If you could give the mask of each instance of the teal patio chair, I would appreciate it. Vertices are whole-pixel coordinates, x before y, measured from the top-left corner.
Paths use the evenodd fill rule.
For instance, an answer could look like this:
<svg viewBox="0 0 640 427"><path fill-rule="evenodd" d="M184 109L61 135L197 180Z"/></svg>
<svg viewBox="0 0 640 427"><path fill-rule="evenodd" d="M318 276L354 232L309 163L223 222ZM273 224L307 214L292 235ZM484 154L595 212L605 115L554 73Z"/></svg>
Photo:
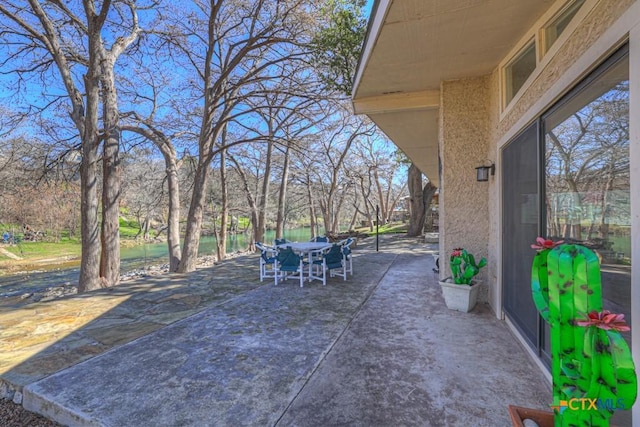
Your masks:
<svg viewBox="0 0 640 427"><path fill-rule="evenodd" d="M328 270L331 278L332 276L337 275L336 270L340 270L343 274L344 279L346 282L346 274L344 266L344 257L342 251L342 247L337 244L333 244L329 250L322 255L322 273L323 285L326 285L326 274Z"/></svg>
<svg viewBox="0 0 640 427"><path fill-rule="evenodd" d="M315 266L319 268L319 267L322 263L322 254L321 252L317 252L313 254L313 258L312 261L314 265ZM326 236L317 236L310 239L310 242L314 242L329 243L329 238Z"/></svg>
<svg viewBox="0 0 640 427"><path fill-rule="evenodd" d="M353 272L352 253L351 246L354 242L353 238L349 237L341 242L342 253L343 255L344 271L345 281L347 272L348 273L353 276Z"/></svg>
<svg viewBox="0 0 640 427"><path fill-rule="evenodd" d="M295 253L292 249L287 247L285 248L279 249L277 256L274 263L275 277L275 285L278 286L278 279L281 278L285 280L289 278L299 278L300 283L300 287L303 287L304 275L304 269L305 263L302 257ZM292 274L294 273L299 273L296 275Z"/></svg>
<svg viewBox="0 0 640 427"><path fill-rule="evenodd" d="M261 283L265 278L271 278L275 277L276 271L274 266L277 254L277 249L273 247L264 244L260 242L256 242L255 245L261 252L260 257L260 279Z"/></svg>

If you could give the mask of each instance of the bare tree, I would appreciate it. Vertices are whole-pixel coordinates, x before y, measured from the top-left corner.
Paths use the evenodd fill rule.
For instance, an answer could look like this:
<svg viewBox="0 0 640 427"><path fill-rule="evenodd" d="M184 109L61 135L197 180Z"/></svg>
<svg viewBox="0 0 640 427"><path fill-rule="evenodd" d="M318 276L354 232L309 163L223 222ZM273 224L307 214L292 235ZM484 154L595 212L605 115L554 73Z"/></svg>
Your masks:
<svg viewBox="0 0 640 427"><path fill-rule="evenodd" d="M380 220L385 224L390 221L401 197L405 195L406 185L406 180L402 179L398 179L397 175L401 170L402 162L396 150L389 144L380 143L385 139L377 132L373 137L360 140L356 148L356 152L361 162L367 169L367 179L370 191L374 193L374 200L379 208L380 216Z"/></svg>
<svg viewBox="0 0 640 427"><path fill-rule="evenodd" d="M154 121L152 117L142 118L136 114L130 114L138 124L122 126L123 131L129 131L142 136L153 143L160 151L164 159L168 193L167 239L169 258L169 270L173 272L177 271L180 261L180 229L179 225L180 217L180 186L178 173L182 162L177 156L177 151L172 141L172 136L166 135L158 126Z"/></svg>
<svg viewBox="0 0 640 427"><path fill-rule="evenodd" d="M162 206L166 204L166 195L162 188L165 176L165 171L162 163L150 155L150 149L132 149L123 158L123 164L124 176L122 189L123 197L123 202L135 216L139 227L139 232L135 239L141 238L146 241L150 240L151 223L160 216Z"/></svg>
<svg viewBox="0 0 640 427"><path fill-rule="evenodd" d="M292 151L305 150L306 143L303 142L306 136L317 123L317 117L313 116L312 106L317 102L317 95L308 93L313 91L313 82L301 76L308 70L299 68L291 71L290 78L285 80L266 91L264 98L258 98L264 107L256 110L266 127L267 156L264 165L264 174L267 179L263 180L263 186L260 199L258 223L255 231L256 240L261 241L264 234L272 163L273 149L280 162L281 170L276 211L276 238L282 238L285 224L288 185L290 178L290 164ZM261 132L256 128L257 133Z"/></svg>
<svg viewBox="0 0 640 427"><path fill-rule="evenodd" d="M197 151L197 116L201 111L193 106L198 102L190 79L185 79L181 64L186 60L180 49L173 49L172 40L184 36L167 16L175 16L174 20L187 19L184 11L192 9L165 3L168 10L152 31L146 31L146 43L131 60L136 72L120 76L120 92L130 110L123 112L123 131L135 133L155 145L163 156L165 167L168 201L166 216L166 228L170 272L177 272L181 263L182 250L181 245L180 222L185 195L192 192L197 160L197 155L190 154ZM185 163L189 166L181 178L180 169Z"/></svg>
<svg viewBox="0 0 640 427"><path fill-rule="evenodd" d="M316 199L322 215L326 233L337 234L340 215L341 202L343 194L342 190L347 187L349 180L344 168L345 161L352 145L356 140L372 135L375 128L373 124L359 117L353 116L349 109L337 102L328 104L327 108L332 111L338 111L324 117L322 125L322 131L316 134L317 142L312 161L315 165L306 164L302 167L311 169L316 188Z"/></svg>
<svg viewBox="0 0 640 427"><path fill-rule="evenodd" d="M184 272L194 270L202 225L206 190L209 179L211 162L220 150L221 135L227 123L251 113L252 109L247 102L258 88L257 83L282 78L284 69L279 65L295 58L290 49L305 33L304 18L306 1L273 2L264 0L245 2L234 0L218 0L208 2L198 1L183 14L179 14L169 25L167 31L171 45L184 59L184 70L189 74L193 92L202 106L193 112L199 117L198 154L194 186L187 219L187 226L179 271Z"/></svg>
<svg viewBox="0 0 640 427"><path fill-rule="evenodd" d="M221 136L221 145L222 151L220 152L219 165L221 210L220 225L219 229L215 227L216 233L216 242L217 256L218 260L224 259L226 256L226 247L228 232L228 219L229 213L228 192L227 169L227 153L224 149L227 142L227 130L228 126L224 126Z"/></svg>
<svg viewBox="0 0 640 427"><path fill-rule="evenodd" d="M7 1L0 5L0 13L9 19L2 21L2 32L12 38L11 49L2 66L13 64L12 72L22 81L35 72L43 81L50 81L50 70L54 67L66 93L67 108L81 142L82 161L81 166L81 204L82 252L79 285L79 291L116 285L119 280L119 228L120 162L119 158L120 136L119 119L114 68L119 57L138 37L141 30L138 23L138 3L128 0L82 1L82 8L71 8L59 1L41 3L36 0L29 0L26 6L23 1ZM98 220L98 167L100 146L102 146L102 221ZM63 97L54 97L50 104L61 104Z"/></svg>

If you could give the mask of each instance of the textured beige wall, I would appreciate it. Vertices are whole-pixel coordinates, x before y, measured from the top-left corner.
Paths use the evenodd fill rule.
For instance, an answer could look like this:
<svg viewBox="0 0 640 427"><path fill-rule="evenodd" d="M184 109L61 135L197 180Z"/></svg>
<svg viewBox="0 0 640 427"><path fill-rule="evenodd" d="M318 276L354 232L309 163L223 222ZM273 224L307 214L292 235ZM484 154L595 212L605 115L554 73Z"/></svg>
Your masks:
<svg viewBox="0 0 640 427"><path fill-rule="evenodd" d="M478 258L488 256L489 224L489 184L485 182L477 182L475 168L489 157L490 127L490 79L486 77L442 82L439 124L439 152L442 165L442 171L440 191L440 227L441 279L449 276L448 254L456 247L464 247ZM486 269L478 277L487 282Z"/></svg>
<svg viewBox="0 0 640 427"><path fill-rule="evenodd" d="M488 283L491 285L486 288L488 293L487 299L495 313L501 314L501 295L499 283L499 267L501 266L500 251L500 236L501 238L500 219L501 215L500 208L501 204L500 201L501 195L500 191L501 183L500 176L501 172L500 153L497 142L498 140L497 125L499 121L500 112L499 73L496 71L488 77L489 83L489 127L490 133L488 151L488 158L492 160L496 163L496 175L488 182L489 198L488 202L489 220L489 225L488 253L487 258L488 262L486 274Z"/></svg>

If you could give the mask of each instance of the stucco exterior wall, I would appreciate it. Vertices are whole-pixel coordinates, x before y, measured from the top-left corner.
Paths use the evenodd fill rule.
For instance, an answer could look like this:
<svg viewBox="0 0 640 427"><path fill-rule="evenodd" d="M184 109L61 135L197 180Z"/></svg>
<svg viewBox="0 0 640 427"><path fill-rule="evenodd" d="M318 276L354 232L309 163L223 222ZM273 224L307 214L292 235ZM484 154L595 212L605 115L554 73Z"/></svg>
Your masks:
<svg viewBox="0 0 640 427"><path fill-rule="evenodd" d="M442 82L439 121L439 153L442 167L440 184L440 251L441 255L440 270L441 280L449 276L448 254L456 247L463 247L479 258L488 256L489 225L489 183L476 181L476 167L489 157L489 143L491 134L490 107L490 79L486 76L478 78ZM491 287L496 283L489 283L486 267L478 277ZM486 300L486 294L480 298Z"/></svg>
<svg viewBox="0 0 640 427"><path fill-rule="evenodd" d="M491 285L487 288L488 292L487 298L494 312L500 317L502 305L500 283L501 254L500 250L501 226L500 218L501 212L501 170L500 151L498 145L498 125L500 114L500 85L499 74L497 70L488 77L489 89L488 101L489 105L489 131L488 158L494 161L496 165L496 174L488 183L488 206L489 232L487 261L488 261L486 274Z"/></svg>

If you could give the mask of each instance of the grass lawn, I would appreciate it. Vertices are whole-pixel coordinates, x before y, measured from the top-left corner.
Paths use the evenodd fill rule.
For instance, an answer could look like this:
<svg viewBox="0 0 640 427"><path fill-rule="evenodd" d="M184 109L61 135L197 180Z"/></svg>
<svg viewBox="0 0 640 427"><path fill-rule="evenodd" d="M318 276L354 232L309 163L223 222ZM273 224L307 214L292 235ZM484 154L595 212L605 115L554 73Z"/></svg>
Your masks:
<svg viewBox="0 0 640 427"><path fill-rule="evenodd" d="M55 242L23 242L13 245L3 245L4 249L22 258L29 258L33 259L51 257L71 257L80 256L80 246L79 241L65 240L67 241ZM9 259L6 255L0 255L0 260Z"/></svg>
<svg viewBox="0 0 640 427"><path fill-rule="evenodd" d="M378 234L393 234L406 233L408 228L408 224L400 222L392 222L384 225L381 225L378 229ZM360 233L368 234L372 236L376 234L376 228L375 225L372 232L368 227L364 227L353 230Z"/></svg>
<svg viewBox="0 0 640 427"><path fill-rule="evenodd" d="M10 273L19 270L26 265L53 264L57 264L81 257L81 248L78 241L67 240L56 243L54 242L23 242L13 245L1 245L0 258L0 275ZM7 255L5 251L11 253L21 259L15 259Z"/></svg>

